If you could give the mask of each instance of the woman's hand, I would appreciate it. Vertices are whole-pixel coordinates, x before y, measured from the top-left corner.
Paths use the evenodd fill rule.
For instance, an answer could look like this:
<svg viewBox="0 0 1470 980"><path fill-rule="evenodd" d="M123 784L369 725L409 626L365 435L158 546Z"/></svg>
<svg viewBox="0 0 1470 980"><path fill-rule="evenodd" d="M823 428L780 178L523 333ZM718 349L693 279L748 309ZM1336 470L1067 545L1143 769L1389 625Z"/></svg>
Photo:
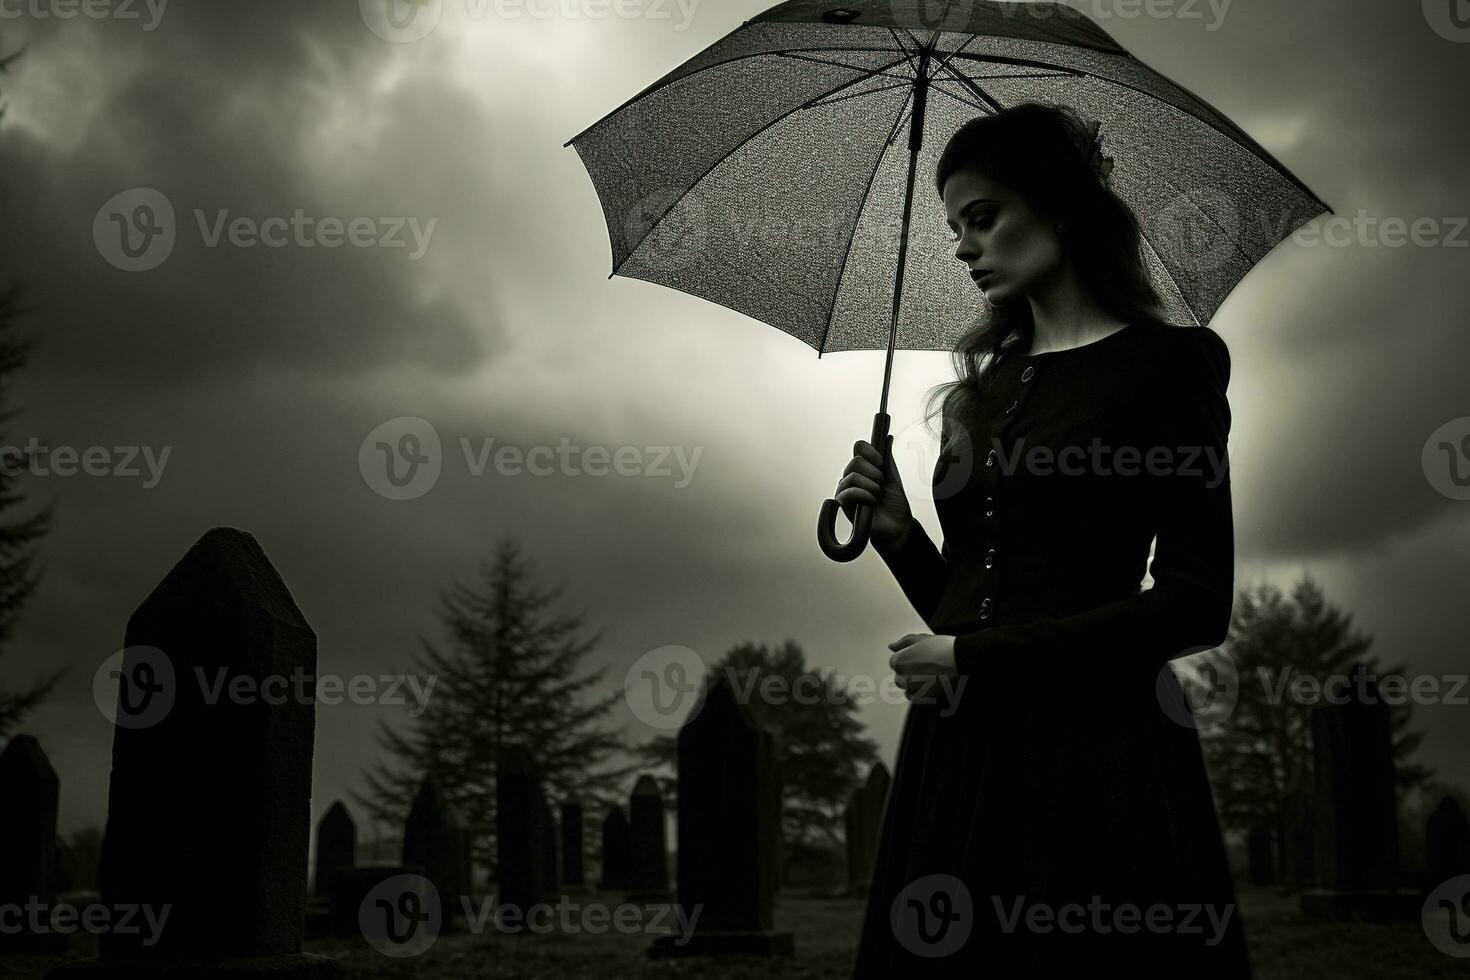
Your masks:
<svg viewBox="0 0 1470 980"><path fill-rule="evenodd" d="M882 455L871 443L859 440L854 447L854 456L846 468L834 495L849 520L854 520L857 504L867 504L875 509L869 539L886 547L898 545L912 524L911 510L893 459L892 449L893 435L888 435Z"/></svg>
<svg viewBox="0 0 1470 980"><path fill-rule="evenodd" d="M910 700L932 701L936 686L948 689L953 686L945 680L959 677L954 652L955 637L947 635L919 634L908 634L888 644L889 648L895 651L888 662L895 673L895 682Z"/></svg>

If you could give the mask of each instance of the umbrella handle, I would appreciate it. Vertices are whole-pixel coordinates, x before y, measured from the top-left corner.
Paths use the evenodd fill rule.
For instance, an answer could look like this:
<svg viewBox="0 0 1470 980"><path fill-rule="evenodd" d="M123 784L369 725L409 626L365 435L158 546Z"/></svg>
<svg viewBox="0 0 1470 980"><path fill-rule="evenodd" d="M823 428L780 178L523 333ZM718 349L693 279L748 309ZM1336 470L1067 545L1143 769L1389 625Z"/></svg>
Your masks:
<svg viewBox="0 0 1470 980"><path fill-rule="evenodd" d="M841 507L837 500L829 498L824 501L821 507L817 528L819 545L827 557L836 562L850 562L859 557L867 548L874 512L870 505L862 503L856 505L854 514L852 535L846 543L839 542L836 536L836 519ZM883 411L874 415L871 443L881 454L886 443L891 417ZM880 469L886 469L886 461L880 461Z"/></svg>

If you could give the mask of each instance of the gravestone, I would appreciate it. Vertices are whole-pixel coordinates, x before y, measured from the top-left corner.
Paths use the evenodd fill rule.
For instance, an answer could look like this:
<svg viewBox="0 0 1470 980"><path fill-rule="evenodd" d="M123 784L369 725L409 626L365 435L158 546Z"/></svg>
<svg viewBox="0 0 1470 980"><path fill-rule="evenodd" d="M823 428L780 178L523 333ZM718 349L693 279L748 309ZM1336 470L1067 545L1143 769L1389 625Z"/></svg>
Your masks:
<svg viewBox="0 0 1470 980"><path fill-rule="evenodd" d="M549 898L557 893L559 886L559 873L557 851L557 830L552 809L544 796L544 791L538 785L537 804L536 836L542 857L541 865L543 872L542 890Z"/></svg>
<svg viewBox="0 0 1470 980"><path fill-rule="evenodd" d="M317 848L316 852L314 894L325 898L330 890L332 873L337 868L354 866L356 862L356 831L355 824L343 803L336 800L317 825Z"/></svg>
<svg viewBox="0 0 1470 980"><path fill-rule="evenodd" d="M1249 878L1253 885L1265 887L1275 882L1275 872L1273 854L1273 834L1269 826L1263 822L1252 827L1248 834L1248 860Z"/></svg>
<svg viewBox="0 0 1470 980"><path fill-rule="evenodd" d="M633 901L657 901L670 899L664 808L661 791L653 777L645 774L636 781L630 800L629 861L629 898Z"/></svg>
<svg viewBox="0 0 1470 980"><path fill-rule="evenodd" d="M583 828L583 810L580 802L570 801L562 804L561 811L560 831L563 883L570 888L579 889L585 886Z"/></svg>
<svg viewBox="0 0 1470 980"><path fill-rule="evenodd" d="M1446 796L1426 820L1425 845L1425 861L1428 887L1432 889L1449 879L1470 872L1470 835L1467 831L1466 817L1458 804L1452 797Z"/></svg>
<svg viewBox="0 0 1470 980"><path fill-rule="evenodd" d="M13 736L0 754L0 907L16 906L23 910L31 900L38 902L48 915L55 906L58 893L64 889L61 854L56 835L60 781L38 741L30 735L20 734ZM17 930L0 929L0 951L7 953L61 953L68 946L69 934L45 928L36 931L30 927L30 915L22 912L3 924Z"/></svg>
<svg viewBox="0 0 1470 980"><path fill-rule="evenodd" d="M108 907L140 906L169 911L163 930L105 931L99 937L100 958L60 965L48 977L106 973L116 976L157 976L174 967L191 976L341 977L338 961L301 952L306 897L315 696L316 636L254 537L235 528L214 528L200 538L131 615L125 633L113 743L107 826L100 860L101 902Z"/></svg>
<svg viewBox="0 0 1470 980"><path fill-rule="evenodd" d="M436 890L443 914L443 928L452 929L463 908L461 897L471 895L471 871L466 828L456 809L449 800L437 778L431 773L422 780L404 825L400 864L422 866L426 877Z"/></svg>
<svg viewBox="0 0 1470 980"><path fill-rule="evenodd" d="M1280 844L1282 884L1294 888L1308 888L1316 885L1314 816L1311 795L1305 792L1287 793L1283 804L1282 829Z"/></svg>
<svg viewBox="0 0 1470 980"><path fill-rule="evenodd" d="M850 891L857 896L867 895L871 881L883 816L891 780L888 768L881 761L872 767L865 782L850 794L844 817L849 883Z"/></svg>
<svg viewBox="0 0 1470 980"><path fill-rule="evenodd" d="M775 843L781 832L781 796L773 735L756 724L731 688L729 679L722 675L706 688L702 706L695 710L678 735L678 839L677 862L678 903L684 911L684 921L693 923L692 934L658 937L649 953L655 957L698 955L793 955L792 934L773 931L773 902L778 886Z"/></svg>
<svg viewBox="0 0 1470 980"><path fill-rule="evenodd" d="M607 891L627 890L629 879L629 863L630 829L622 807L613 807L603 821L601 832L601 876L600 889Z"/></svg>
<svg viewBox="0 0 1470 980"><path fill-rule="evenodd" d="M1391 714L1366 668L1358 664L1337 702L1314 706L1311 715L1319 887L1303 892L1300 901L1304 914L1328 918L1392 920L1418 918L1420 911L1416 892L1399 887L1399 854Z"/></svg>
<svg viewBox="0 0 1470 980"><path fill-rule="evenodd" d="M545 902L550 896L544 842L544 800L541 795L539 773L526 748L518 743L502 747L497 768L496 785L496 819L498 904L516 909L514 920L507 918L507 930L514 931L513 922L524 922L524 917L531 906Z"/></svg>

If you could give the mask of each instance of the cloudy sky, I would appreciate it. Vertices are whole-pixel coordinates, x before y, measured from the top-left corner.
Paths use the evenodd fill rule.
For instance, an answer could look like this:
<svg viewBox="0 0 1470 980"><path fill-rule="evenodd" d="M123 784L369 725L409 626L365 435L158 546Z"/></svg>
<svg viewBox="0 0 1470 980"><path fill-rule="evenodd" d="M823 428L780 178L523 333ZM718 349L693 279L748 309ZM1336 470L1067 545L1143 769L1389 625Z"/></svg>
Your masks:
<svg viewBox="0 0 1470 980"><path fill-rule="evenodd" d="M528 544L542 576L606 632L598 656L616 680L645 652L679 644L713 660L735 642L798 640L813 661L847 674L887 674L887 641L921 626L876 555L838 566L814 544L814 515L870 421L882 372L881 352L825 355L740 313L643 281L611 278L606 224L588 176L567 140L766 6L752 0L628 4L638 16L608 17L596 3L442 1L434 29L415 41L384 39L355 1L132 4L92 18L54 0L2 0L0 51L26 47L1 84L8 110L0 134L0 271L29 290L42 346L16 387L6 444L108 449L96 474L27 476L33 499L59 499L57 529L44 543L45 577L0 668L4 682L19 685L56 664L72 668L58 695L29 721L61 774L64 830L104 818L110 728L93 703L92 676L121 646L127 616L204 530L230 524L256 535L318 635L322 673L375 675L405 666L421 635L435 637L434 596L510 532ZM1390 661L1436 676L1464 670L1470 503L1456 498L1437 442L1467 433L1466 131L1459 96L1470 81L1470 35L1450 21L1447 3L1158 3L1165 16L1138 17L1139 4L1076 0L1128 50L1228 114L1344 217L1434 219L1433 243L1391 245L1370 230L1315 244L1287 240L1242 282L1211 323L1232 348L1232 463L1240 587L1313 575ZM317 815L355 783L377 720L403 711L346 704L318 709L314 804ZM504 475L470 465L489 439L494 447L632 447L639 475ZM434 486L405 501L359 466L362 448L416 434L402 418L425 419L442 444ZM1465 705L1422 707L1423 760L1470 789ZM896 431L916 422L927 390L951 376L944 353L899 353L890 403ZM172 208L173 249L152 269L106 245L112 212L163 222ZM891 762L904 708L876 702L862 712ZM305 247L327 218L377 244ZM916 501L916 514L938 538L932 505ZM913 460L902 474L910 487L928 479ZM625 712L630 737L649 733Z"/></svg>

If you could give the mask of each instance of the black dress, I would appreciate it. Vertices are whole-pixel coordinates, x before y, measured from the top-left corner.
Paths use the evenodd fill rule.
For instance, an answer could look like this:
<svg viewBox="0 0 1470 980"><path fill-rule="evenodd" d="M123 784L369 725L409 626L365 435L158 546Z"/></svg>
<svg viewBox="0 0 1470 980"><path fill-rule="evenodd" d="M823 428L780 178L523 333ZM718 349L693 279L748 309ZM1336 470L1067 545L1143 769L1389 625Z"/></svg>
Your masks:
<svg viewBox="0 0 1470 980"><path fill-rule="evenodd" d="M955 697L909 705L884 819L856 965L856 978L1070 976L1116 968L1131 976L1249 977L1245 940L1199 741L1168 661L1222 644L1231 620L1234 548L1227 445L1229 352L1212 328L1136 323L1080 348L1030 355L1005 347L967 413L948 408L933 494L945 538L941 553L916 521L898 546L877 550L932 633L952 635L962 684Z"/></svg>

